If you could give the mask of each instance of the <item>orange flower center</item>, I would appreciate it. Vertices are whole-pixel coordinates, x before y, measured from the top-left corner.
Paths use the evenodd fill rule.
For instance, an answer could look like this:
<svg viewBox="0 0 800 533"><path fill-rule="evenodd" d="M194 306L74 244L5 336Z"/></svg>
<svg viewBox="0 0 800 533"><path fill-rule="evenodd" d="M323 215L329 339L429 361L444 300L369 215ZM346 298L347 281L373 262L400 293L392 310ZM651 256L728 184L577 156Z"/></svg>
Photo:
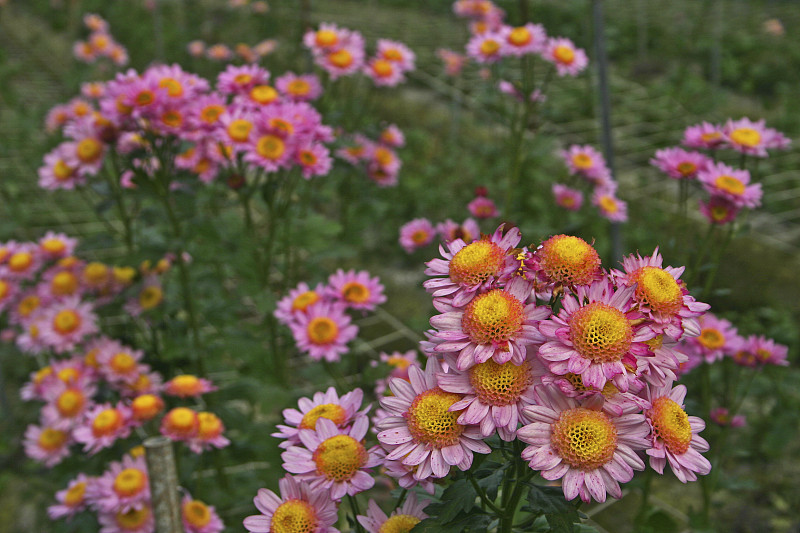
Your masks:
<svg viewBox="0 0 800 533"><path fill-rule="evenodd" d="M244 142L248 140L251 129L252 130L253 126L252 122L244 119L236 119L231 122L227 128L227 132L230 138L235 142Z"/></svg>
<svg viewBox="0 0 800 533"><path fill-rule="evenodd" d="M45 428L40 434L38 441L38 444L40 448L48 452L53 452L62 448L67 440L67 434L66 432L51 428Z"/></svg>
<svg viewBox="0 0 800 533"><path fill-rule="evenodd" d="M173 378L170 382L170 387L174 392L176 394L184 396L194 396L201 393L202 388L202 384L197 376L185 374L183 375L179 375Z"/></svg>
<svg viewBox="0 0 800 533"><path fill-rule="evenodd" d="M62 159L58 159L53 168L53 173L57 181L64 181L68 179L73 176L75 169L69 167Z"/></svg>
<svg viewBox="0 0 800 533"><path fill-rule="evenodd" d="M126 468L119 473L116 477L113 484L113 489L116 494L121 497L132 497L144 490L147 484L147 474L136 468Z"/></svg>
<svg viewBox="0 0 800 533"><path fill-rule="evenodd" d="M342 294L345 301L356 304L360 304L368 301L371 295L370 291L366 286L361 283L353 281L345 284L342 290Z"/></svg>
<svg viewBox="0 0 800 533"><path fill-rule="evenodd" d="M183 117L181 113L177 110L166 110L161 116L161 120L166 126L177 128L181 126L183 122Z"/></svg>
<svg viewBox="0 0 800 533"><path fill-rule="evenodd" d="M716 350L722 348L725 344L725 337L720 330L713 328L703 328L699 337L698 336L698 341L701 345L710 350Z"/></svg>
<svg viewBox="0 0 800 533"><path fill-rule="evenodd" d="M462 399L462 395L446 392L437 387L419 394L413 401L406 414L409 430L415 441L430 445L435 448L442 448L457 444L465 427L457 423L460 412L449 412L449 408L458 401Z"/></svg>
<svg viewBox="0 0 800 533"><path fill-rule="evenodd" d="M241 73L234 76L233 82L239 85L246 85L252 82L253 78L252 75L245 73Z"/></svg>
<svg viewBox="0 0 800 533"><path fill-rule="evenodd" d="M738 128L732 131L729 136L732 141L736 144L751 148L758 146L761 142L761 136L759 132L751 128L744 127L742 128Z"/></svg>
<svg viewBox="0 0 800 533"><path fill-rule="evenodd" d="M382 59L378 59L373 62L371 67L374 74L378 77L382 78L392 76L394 69L391 62L387 60Z"/></svg>
<svg viewBox="0 0 800 533"><path fill-rule="evenodd" d="M211 514L209 508L203 502L196 500L191 500L182 505L182 515L184 520L196 528L202 528L209 524L211 520Z"/></svg>
<svg viewBox="0 0 800 533"><path fill-rule="evenodd" d="M50 254L56 255L65 253L66 248L66 244L61 239L55 238L50 238L43 241L40 245L41 249L46 252Z"/></svg>
<svg viewBox="0 0 800 533"><path fill-rule="evenodd" d="M721 139L721 133L717 132L707 132L709 133L705 133L701 134L701 139L707 143L712 143Z"/></svg>
<svg viewBox="0 0 800 533"><path fill-rule="evenodd" d="M617 447L617 430L611 419L603 412L577 407L562 412L557 420L551 427L551 445L565 463L574 468L585 471L594 470L610 462Z"/></svg>
<svg viewBox="0 0 800 533"><path fill-rule="evenodd" d="M292 303L292 311L304 311L311 305L315 303L320 300L320 296L314 291L306 291L296 296Z"/></svg>
<svg viewBox="0 0 800 533"><path fill-rule="evenodd" d="M449 263L449 276L451 280L462 286L473 286L485 282L491 277L497 276L503 267L505 256L502 249L496 244L487 240L479 240L467 245L456 253Z"/></svg>
<svg viewBox="0 0 800 533"><path fill-rule="evenodd" d="M107 265L97 262L92 262L85 267L83 273L84 278L92 285L102 285L108 280L109 272Z"/></svg>
<svg viewBox="0 0 800 533"><path fill-rule="evenodd" d="M148 507L143 506L141 509L132 509L124 513L119 511L115 515L115 520L117 524L123 531L125 530L132 531L140 529L147 522L150 517L151 512Z"/></svg>
<svg viewBox="0 0 800 533"><path fill-rule="evenodd" d="M138 92L134 98L134 104L138 106L146 106L151 104L155 101L155 96L153 92L149 90L143 90Z"/></svg>
<svg viewBox="0 0 800 533"><path fill-rule="evenodd" d="M53 327L59 334L66 335L75 331L80 327L82 321L80 316L75 310L63 310L58 312L53 319Z"/></svg>
<svg viewBox="0 0 800 533"><path fill-rule="evenodd" d="M430 235L426 230L418 229L412 233L411 238L412 242L413 242L417 245L423 245L427 243L429 239Z"/></svg>
<svg viewBox="0 0 800 533"><path fill-rule="evenodd" d="M547 277L557 283L585 285L591 282L600 268L600 259L595 249L585 241L577 237L566 235L557 235L544 242L541 249L537 253L540 257L540 265Z"/></svg>
<svg viewBox="0 0 800 533"><path fill-rule="evenodd" d="M527 28L523 26L514 28L508 35L508 42L512 45L520 47L529 44L532 40L533 37L531 33Z"/></svg>
<svg viewBox="0 0 800 533"><path fill-rule="evenodd" d="M38 370L34 376L33 381L34 385L39 385L49 376L53 375L53 370L51 366L46 366L39 370Z"/></svg>
<svg viewBox="0 0 800 533"><path fill-rule="evenodd" d="M199 421L196 412L188 408L183 407L179 407L171 410L165 417L165 424L170 432L186 437L194 435L197 431L199 426Z"/></svg>
<svg viewBox="0 0 800 533"><path fill-rule="evenodd" d="M348 435L337 435L323 441L314 452L312 457L316 467L316 472L329 480L340 482L350 480L367 461L368 455L363 445L352 437Z"/></svg>
<svg viewBox="0 0 800 533"><path fill-rule="evenodd" d="M178 97L183 96L184 92L182 84L177 80L173 78L164 78L159 81L158 87L167 89L167 92L170 97Z"/></svg>
<svg viewBox="0 0 800 533"><path fill-rule="evenodd" d="M133 411L133 415L136 420L145 421L152 419L164 408L164 402L157 396L150 394L145 394L136 397L132 402L131 406Z"/></svg>
<svg viewBox="0 0 800 533"><path fill-rule="evenodd" d="M137 368L137 361L130 353L124 352L119 352L112 356L109 362L109 366L115 373L124 375L134 372Z"/></svg>
<svg viewBox="0 0 800 533"><path fill-rule="evenodd" d="M558 45L553 51L553 58L557 61L566 65L570 65L574 62L575 58L575 53L574 49L566 45Z"/></svg>
<svg viewBox="0 0 800 533"><path fill-rule="evenodd" d="M254 101L262 105L268 104L279 98L279 94L272 86L266 85L257 85L252 88L250 92L250 98Z"/></svg>
<svg viewBox="0 0 800 533"><path fill-rule="evenodd" d="M274 135L267 135L259 138L256 145L256 150L259 155L266 159L273 160L279 159L285 153L285 143L281 138Z"/></svg>
<svg viewBox="0 0 800 533"><path fill-rule="evenodd" d="M341 405L329 403L316 406L307 412L303 417L298 427L301 429L311 429L315 431L318 418L325 418L331 420L338 426L342 426L347 419L347 414L345 409Z"/></svg>
<svg viewBox="0 0 800 533"><path fill-rule="evenodd" d="M200 115L201 120L208 124L212 124L216 123L220 116L225 110L224 106L216 104L212 104L205 107L201 110Z"/></svg>
<svg viewBox="0 0 800 533"><path fill-rule="evenodd" d="M590 168L594 165L593 160L589 154L583 153L577 153L572 156L572 161L573 165L579 169L585 170Z"/></svg>
<svg viewBox="0 0 800 533"><path fill-rule="evenodd" d="M685 177L695 174L697 171L697 166L693 163L686 161L678 164L676 168L681 175Z"/></svg>
<svg viewBox="0 0 800 533"><path fill-rule="evenodd" d="M526 362L518 366L510 362L499 364L491 359L472 367L469 372L470 382L481 402L488 405L497 406L503 406L516 404L521 396L529 387L533 380L530 363Z"/></svg>
<svg viewBox="0 0 800 533"><path fill-rule="evenodd" d="M307 328L309 339L313 344L322 345L328 344L334 341L338 337L339 329L336 323L331 319L327 317L316 317L309 322Z"/></svg>
<svg viewBox="0 0 800 533"><path fill-rule="evenodd" d="M72 418L79 414L87 401L83 393L77 389L68 389L61 393L56 400L55 405L60 415L66 418Z"/></svg>
<svg viewBox="0 0 800 533"><path fill-rule="evenodd" d="M521 329L525 319L523 303L506 291L500 289L496 289L489 292L475 297L466 307L462 318L461 328L469 335L470 340L478 344L505 343L515 336Z"/></svg>
<svg viewBox="0 0 800 533"><path fill-rule="evenodd" d="M26 271L28 269L33 265L34 259L33 255L29 252L16 252L8 259L8 265L10 270L17 273Z"/></svg>
<svg viewBox="0 0 800 533"><path fill-rule="evenodd" d="M73 383L77 381L81 374L79 370L73 367L67 367L58 371L57 376L61 381L67 384Z"/></svg>
<svg viewBox="0 0 800 533"><path fill-rule="evenodd" d="M388 48L383 51L382 56L386 60L396 62L402 62L404 57L401 51L395 48Z"/></svg>
<svg viewBox="0 0 800 533"><path fill-rule="evenodd" d="M3 300L10 292L10 287L8 283L2 280L0 280L0 300Z"/></svg>
<svg viewBox="0 0 800 533"><path fill-rule="evenodd" d="M687 414L676 402L667 397L660 397L652 402L652 407L646 414L653 424L654 432L664 443L669 451L677 455L684 454L688 449L693 436Z"/></svg>
<svg viewBox="0 0 800 533"><path fill-rule="evenodd" d="M338 42L338 36L335 31L329 30L318 30L315 35L315 41L318 46L323 47L328 47L336 45Z"/></svg>
<svg viewBox="0 0 800 533"><path fill-rule="evenodd" d="M378 533L408 533L422 520L412 515L403 514L400 514L389 517L379 528Z"/></svg>
<svg viewBox="0 0 800 533"><path fill-rule="evenodd" d="M609 363L619 361L629 350L632 342L633 330L625 315L618 309L600 302L593 302L577 310L569 319L570 338L576 350L583 357L590 360L594 363Z"/></svg>
<svg viewBox="0 0 800 533"><path fill-rule="evenodd" d="M56 274L51 281L51 290L54 295L69 295L75 293L78 287L78 278L72 273L67 271L63 271Z"/></svg>
<svg viewBox="0 0 800 533"><path fill-rule="evenodd" d="M273 514L270 527L270 533L312 533L316 532L319 521L313 507L305 501L297 499L291 499L278 506Z"/></svg>
<svg viewBox="0 0 800 533"><path fill-rule="evenodd" d="M300 79L295 79L287 84L287 92L292 95L298 96L302 96L306 95L310 92L311 88L310 84L306 80Z"/></svg>
<svg viewBox="0 0 800 533"><path fill-rule="evenodd" d="M314 166L317 162L317 157L312 151L308 150L301 150L299 153L299 157L300 163L304 166Z"/></svg>
<svg viewBox="0 0 800 533"><path fill-rule="evenodd" d="M84 481L73 483L73 485L66 491L64 498L64 504L69 507L75 507L83 503L87 485Z"/></svg>
<svg viewBox="0 0 800 533"><path fill-rule="evenodd" d="M223 430L223 425L221 420L215 414L208 412L200 412L198 415L198 421L199 425L198 430L198 436L203 440L211 440L219 436Z"/></svg>
<svg viewBox="0 0 800 533"><path fill-rule="evenodd" d="M683 294L681 288L673 276L666 271L657 267L645 266L631 273L631 280L637 283L635 294L637 300L644 303L654 311L666 316L673 316L679 312L683 304Z"/></svg>
<svg viewBox="0 0 800 533"><path fill-rule="evenodd" d="M335 67L344 69L348 67L352 64L354 60L352 55L347 49L341 49L336 51L329 54L328 57L329 62Z"/></svg>
<svg viewBox="0 0 800 533"><path fill-rule="evenodd" d="M482 56L491 56L499 52L501 46L500 43L492 39L485 39L480 45L479 50Z"/></svg>
<svg viewBox="0 0 800 533"><path fill-rule="evenodd" d="M113 408L105 409L96 416L92 423L92 432L95 437L110 436L117 432L122 426L124 422L122 416L117 409Z"/></svg>
<svg viewBox="0 0 800 533"><path fill-rule="evenodd" d="M619 210L619 206L616 200L612 196L606 195L602 195L599 200L599 205L602 210L607 213L611 214L615 213Z"/></svg>
<svg viewBox="0 0 800 533"><path fill-rule="evenodd" d="M723 175L716 178L715 183L714 181L715 186L727 193L738 196L742 195L745 191L745 184L735 177L727 175Z"/></svg>

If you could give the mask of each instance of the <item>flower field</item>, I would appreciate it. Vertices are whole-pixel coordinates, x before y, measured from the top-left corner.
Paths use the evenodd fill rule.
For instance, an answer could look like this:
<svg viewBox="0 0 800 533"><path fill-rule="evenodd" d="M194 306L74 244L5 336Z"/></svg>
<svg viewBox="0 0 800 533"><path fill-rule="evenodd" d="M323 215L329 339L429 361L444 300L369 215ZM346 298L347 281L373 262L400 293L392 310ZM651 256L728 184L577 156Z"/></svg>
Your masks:
<svg viewBox="0 0 800 533"><path fill-rule="evenodd" d="M439 0L417 4L395 0L151 0L124 2L89 0L0 0L0 336L0 531L132 533L311 532L792 532L800 528L798 477L800 270L799 15L790 3L777 1Z"/></svg>

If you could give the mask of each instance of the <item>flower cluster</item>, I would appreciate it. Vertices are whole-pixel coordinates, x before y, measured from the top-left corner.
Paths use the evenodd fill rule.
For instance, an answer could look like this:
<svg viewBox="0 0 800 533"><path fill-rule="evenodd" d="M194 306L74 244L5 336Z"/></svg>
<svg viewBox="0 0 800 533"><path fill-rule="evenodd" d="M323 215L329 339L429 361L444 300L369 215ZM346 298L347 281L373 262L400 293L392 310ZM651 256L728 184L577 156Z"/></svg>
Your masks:
<svg viewBox="0 0 800 533"><path fill-rule="evenodd" d="M155 528L148 474L142 447L136 447L120 461L111 462L107 470L99 476L88 476L82 473L68 483L66 488L56 493L57 503L48 507L48 515L52 520L63 519L69 520L77 514L86 511L94 512L103 532L153 533ZM181 514L184 531L188 533L221 533L225 526L214 508L186 493L181 504Z"/></svg>
<svg viewBox="0 0 800 533"><path fill-rule="evenodd" d="M587 183L592 189L591 201L602 216L612 221L623 222L627 220L627 204L616 196L618 184L613 178L602 154L590 145L572 145L565 150L560 152L570 175L579 177L583 183ZM579 210L583 203L583 195L580 190L563 184L554 184L552 190L557 205L565 209L575 211Z"/></svg>
<svg viewBox="0 0 800 533"><path fill-rule="evenodd" d="M93 63L99 58L104 57L110 59L116 66L125 66L128 62L128 53L124 46L116 42L110 33L108 23L101 16L94 14L86 14L83 18L84 25L90 32L89 38L85 41L77 41L73 46L73 54L76 59L88 63Z"/></svg>
<svg viewBox="0 0 800 533"><path fill-rule="evenodd" d="M384 127L375 141L362 134L356 134L342 138L342 147L336 151L336 155L343 160L364 170L369 179L381 187L389 187L397 185L399 173L402 163L397 154L396 150L405 146L405 138L401 130L394 123Z"/></svg>
<svg viewBox="0 0 800 533"><path fill-rule="evenodd" d="M275 49L277 45L276 41L269 39L258 42L252 46L242 43L237 44L233 50L223 43L208 44L201 40L191 41L187 46L187 50L192 57L204 57L213 61L229 61L238 58L247 63L256 63L261 59L271 54Z"/></svg>
<svg viewBox="0 0 800 533"><path fill-rule="evenodd" d="M352 323L350 316L346 314L347 310L373 311L377 306L385 302L384 288L377 277L371 277L367 271L344 271L340 269L329 277L327 285L318 284L313 290L307 283L302 282L285 297L278 302L275 317L283 324L290 327L299 350L306 353L314 360L338 361L341 355L347 352L347 344L358 335L358 327Z"/></svg>

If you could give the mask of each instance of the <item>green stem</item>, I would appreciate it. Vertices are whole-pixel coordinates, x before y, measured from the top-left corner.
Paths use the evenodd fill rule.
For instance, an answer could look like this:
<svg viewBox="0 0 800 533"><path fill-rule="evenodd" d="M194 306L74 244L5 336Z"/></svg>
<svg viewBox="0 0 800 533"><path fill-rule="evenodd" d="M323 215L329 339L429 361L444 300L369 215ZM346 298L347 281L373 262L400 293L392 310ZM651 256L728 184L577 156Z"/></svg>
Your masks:
<svg viewBox="0 0 800 533"><path fill-rule="evenodd" d="M470 471L466 471L467 479L468 479L484 505L490 509L499 517L503 516L503 510L498 507L488 496L485 492L479 485Z"/></svg>
<svg viewBox="0 0 800 533"><path fill-rule="evenodd" d="M133 243L132 224L131 219L125 207L123 194L119 183L120 175L116 162L116 153L111 153L107 159L108 165L103 175L107 182L113 199L117 208L118 213L123 225L124 231L124 238L127 252L130 254L133 250Z"/></svg>
<svg viewBox="0 0 800 533"><path fill-rule="evenodd" d="M358 515L360 515L360 512L357 501L355 497L348 494L347 497L350 505L351 511L353 514L353 519L356 531L363 532L364 530L357 518Z"/></svg>
<svg viewBox="0 0 800 533"><path fill-rule="evenodd" d="M404 502L408 493L408 490L404 487L399 495L394 507L396 509L400 508L400 507Z"/></svg>

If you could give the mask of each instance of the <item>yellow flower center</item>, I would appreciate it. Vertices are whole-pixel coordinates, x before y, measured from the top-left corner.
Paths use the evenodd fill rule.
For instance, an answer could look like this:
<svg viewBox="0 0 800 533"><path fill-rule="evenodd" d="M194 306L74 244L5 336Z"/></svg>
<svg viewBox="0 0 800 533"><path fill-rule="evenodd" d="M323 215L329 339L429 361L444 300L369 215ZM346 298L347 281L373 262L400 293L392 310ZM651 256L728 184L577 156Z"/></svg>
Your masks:
<svg viewBox="0 0 800 533"><path fill-rule="evenodd" d="M363 445L352 437L348 435L337 435L323 441L314 452L312 457L316 467L316 472L329 480L340 482L350 480L367 461L368 455Z"/></svg>
<svg viewBox="0 0 800 533"><path fill-rule="evenodd" d="M21 300L18 306L18 311L21 316L26 317L30 316L32 312L38 308L40 304L40 300L38 296L31 295L26 297Z"/></svg>
<svg viewBox="0 0 800 533"><path fill-rule="evenodd" d="M198 415L198 436L204 440L211 440L217 437L222 433L223 429L222 421L215 414L208 412L200 412Z"/></svg>
<svg viewBox="0 0 800 533"><path fill-rule="evenodd" d="M416 441L438 448L444 448L458 443L465 427L457 423L460 412L449 412L449 408L458 401L462 399L462 395L446 392L437 387L419 394L413 401L406 414L409 430Z"/></svg>
<svg viewBox="0 0 800 533"><path fill-rule="evenodd" d="M478 397L482 403L494 406L503 406L516 404L520 397L529 387L533 380L530 363L526 362L518 366L510 362L499 364L490 359L485 362L472 367L469 372L470 382Z"/></svg>
<svg viewBox="0 0 800 533"><path fill-rule="evenodd" d="M662 335L658 335L652 339L643 342L653 351L662 347L663 345L663 333Z"/></svg>
<svg viewBox="0 0 800 533"><path fill-rule="evenodd" d="M14 272L23 272L32 266L34 260L33 255L29 252L16 252L9 258L8 263L9 268Z"/></svg>
<svg viewBox="0 0 800 533"><path fill-rule="evenodd" d="M310 84L306 80L300 79L295 79L288 83L286 89L289 94L297 96L302 96L306 95L310 92L311 88Z"/></svg>
<svg viewBox="0 0 800 533"><path fill-rule="evenodd" d="M69 507L75 507L83 503L87 485L85 481L81 481L73 484L66 492L64 498L64 504Z"/></svg>
<svg viewBox="0 0 800 533"><path fill-rule="evenodd" d="M270 527L270 533L312 533L316 532L319 521L313 507L305 501L297 499L291 499L278 506L273 514Z"/></svg>
<svg viewBox="0 0 800 533"><path fill-rule="evenodd" d="M709 133L705 133L701 134L701 139L707 143L712 143L721 139L721 133L717 132L707 132Z"/></svg>
<svg viewBox="0 0 800 533"><path fill-rule="evenodd" d="M718 205L711 208L710 213L712 220L717 221L715 222L720 222L724 220L728 217L730 213L730 209L725 206Z"/></svg>
<svg viewBox="0 0 800 533"><path fill-rule="evenodd" d="M716 178L715 183L714 181L715 186L727 193L738 196L743 194L745 191L745 184L735 177L727 175L723 175Z"/></svg>
<svg viewBox="0 0 800 533"><path fill-rule="evenodd" d="M158 286L148 286L142 290L139 296L139 304L143 310L149 310L154 308L160 304L163 299L163 292Z"/></svg>
<svg viewBox="0 0 800 533"><path fill-rule="evenodd" d="M171 410L166 416L166 427L172 432L182 436L189 436L195 433L198 428L199 422L196 412L186 407L179 407Z"/></svg>
<svg viewBox="0 0 800 533"><path fill-rule="evenodd" d="M96 348L87 352L84 358L84 363L88 366L95 368L99 368L99 364L97 361L97 355L100 350Z"/></svg>
<svg viewBox="0 0 800 533"><path fill-rule="evenodd" d="M250 98L254 101L262 105L268 104L279 98L279 94L272 86L266 85L257 85L252 88L250 92Z"/></svg>
<svg viewBox="0 0 800 533"><path fill-rule="evenodd" d="M33 383L37 385L41 384L47 377L53 375L53 370L51 366L46 366L36 372L33 379Z"/></svg>
<svg viewBox="0 0 800 533"><path fill-rule="evenodd" d="M599 206L604 212L612 214L617 212L619 210L619 206L616 200L612 196L608 195L602 195L599 200Z"/></svg>
<svg viewBox="0 0 800 533"><path fill-rule="evenodd" d="M57 376L61 381L67 384L73 383L77 381L81 374L79 370L74 367L67 367L58 371Z"/></svg>
<svg viewBox="0 0 800 533"><path fill-rule="evenodd" d="M653 310L667 316L673 316L679 312L683 304L683 293L678 283L670 273L658 267L646 266L634 271L631 275L631 280L637 283L635 294L637 300L646 304Z"/></svg>
<svg viewBox="0 0 800 533"><path fill-rule="evenodd" d="M78 287L78 278L72 273L68 271L63 271L56 274L51 281L51 290L54 295L69 295L75 293Z"/></svg>
<svg viewBox="0 0 800 533"><path fill-rule="evenodd" d="M575 284L582 285L589 284L594 278L600 267L600 259L595 249L585 241L577 237L566 235L557 235L544 242L541 249L537 253L540 257L540 265L547 277L556 282L564 284Z"/></svg>
<svg viewBox="0 0 800 533"><path fill-rule="evenodd" d="M114 408L105 409L96 416L92 423L92 432L95 437L109 436L117 432L123 426L123 419L121 414Z"/></svg>
<svg viewBox="0 0 800 533"><path fill-rule="evenodd" d="M399 514L389 517L380 527L377 533L409 533L421 520L415 516L403 514Z"/></svg>
<svg viewBox="0 0 800 533"><path fill-rule="evenodd" d="M325 317L316 317L309 322L307 328L309 339L313 344L322 345L331 343L338 337L339 329L337 325L332 319Z"/></svg>
<svg viewBox="0 0 800 533"><path fill-rule="evenodd" d="M562 412L557 420L551 427L551 445L564 462L574 468L587 471L596 469L610 462L617 447L617 429L609 417L603 412L577 407Z"/></svg>
<svg viewBox="0 0 800 533"><path fill-rule="evenodd" d="M725 344L725 337L720 330L713 328L703 328L699 337L698 336L698 341L701 345L710 350L714 350L722 348Z"/></svg>
<svg viewBox="0 0 800 533"><path fill-rule="evenodd" d="M423 245L428 242L430 235L426 230L418 229L412 233L411 238L412 242L413 242L417 245Z"/></svg>
<svg viewBox="0 0 800 533"><path fill-rule="evenodd" d="M532 39L532 34L527 28L523 26L514 28L509 34L507 39L509 43L515 46L521 47L530 43Z"/></svg>
<svg viewBox="0 0 800 533"><path fill-rule="evenodd" d="M281 157L285 151L285 144L281 138L274 135L267 135L259 138L256 145L256 150L258 154L266 159L275 160Z"/></svg>
<svg viewBox="0 0 800 533"><path fill-rule="evenodd" d="M575 53L574 49L566 45L558 45L553 51L553 58L557 61L566 65L570 65L574 62L575 58Z"/></svg>
<svg viewBox="0 0 800 533"><path fill-rule="evenodd" d="M177 395L192 396L199 394L202 389L202 384L197 376L185 374L183 375L179 375L173 378L170 382L171 387Z"/></svg>
<svg viewBox="0 0 800 533"><path fill-rule="evenodd" d="M253 123L245 119L236 119L231 122L227 128L227 132L230 138L235 142L245 142L249 137L250 132L253 127Z"/></svg>
<svg viewBox="0 0 800 533"><path fill-rule="evenodd" d="M116 494L121 497L130 497L139 493L144 490L147 484L147 474L136 468L126 468L119 473L116 477L113 484L113 489Z"/></svg>
<svg viewBox="0 0 800 533"><path fill-rule="evenodd" d="M487 240L479 240L467 245L456 253L449 263L449 276L451 280L463 286L473 286L487 281L490 277L497 276L503 267L505 256L502 249L496 244Z"/></svg>
<svg viewBox="0 0 800 533"><path fill-rule="evenodd" d="M327 47L335 45L338 43L338 36L335 31L321 29L316 32L315 37L315 41L317 45L323 47Z"/></svg>
<svg viewBox="0 0 800 533"><path fill-rule="evenodd" d="M315 431L318 418L325 418L331 420L338 426L342 426L347 419L347 414L345 409L341 405L328 403L316 406L307 412L303 417L298 427L301 429L311 429Z"/></svg>
<svg viewBox="0 0 800 533"><path fill-rule="evenodd" d="M567 373L563 377L568 380L573 387L575 391L582 392L589 392L587 391L597 392L596 388L585 385L580 374ZM619 392L616 386L611 381L607 381L601 392L605 398L611 398Z"/></svg>
<svg viewBox="0 0 800 533"><path fill-rule="evenodd" d="M8 283L2 280L0 280L0 300L3 300L10 292L10 287Z"/></svg>
<svg viewBox="0 0 800 533"><path fill-rule="evenodd" d="M674 454L679 455L685 453L688 449L693 436L687 414L676 402L667 397L660 397L652 402L652 407L646 414L653 424L654 432L665 444L668 450Z"/></svg>
<svg viewBox="0 0 800 533"><path fill-rule="evenodd" d="M164 78L159 81L158 87L167 89L167 92L170 97L178 97L183 96L184 92L182 84L177 80L173 78Z"/></svg>
<svg viewBox="0 0 800 533"><path fill-rule="evenodd" d="M609 363L619 361L629 350L632 342L633 332L631 325L623 313L616 308L600 302L593 302L577 310L569 319L570 338L576 350L583 357L595 363Z"/></svg>
<svg viewBox="0 0 800 533"><path fill-rule="evenodd" d="M91 262L84 268L83 275L88 282L93 285L102 285L108 280L109 270L105 264L97 262Z"/></svg>
<svg viewBox="0 0 800 533"><path fill-rule="evenodd" d="M73 310L63 310L58 312L53 319L53 328L60 334L64 335L75 332L80 326L82 321L80 315Z"/></svg>
<svg viewBox="0 0 800 533"><path fill-rule="evenodd" d="M314 166L317 162L317 156L310 150L300 150L298 155L300 163L304 166Z"/></svg>
<svg viewBox="0 0 800 533"><path fill-rule="evenodd" d="M66 418L70 418L74 417L80 413L86 401L84 394L79 389L68 389L61 393L56 400L55 405L60 415Z"/></svg>
<svg viewBox="0 0 800 533"><path fill-rule="evenodd" d="M461 327L469 336L470 340L478 344L501 343L507 342L521 330L524 319L524 305L514 296L501 289L496 289L476 297L466 306L462 319Z"/></svg>
<svg viewBox="0 0 800 533"><path fill-rule="evenodd" d="M67 440L67 433L63 431L51 428L45 428L40 434L38 441L38 444L40 448L48 452L53 452L62 448Z"/></svg>
<svg viewBox="0 0 800 533"><path fill-rule="evenodd" d="M347 68L352 64L354 60L351 53L345 49L341 49L336 51L329 54L328 59L333 66L340 68Z"/></svg>
<svg viewBox="0 0 800 533"><path fill-rule="evenodd" d="M166 110L161 116L161 122L167 126L177 128L181 126L183 122L183 117L181 113L177 110Z"/></svg>
<svg viewBox="0 0 800 533"><path fill-rule="evenodd" d="M492 39L485 39L480 45L479 50L482 56L491 56L497 53L500 49L500 43Z"/></svg>
<svg viewBox="0 0 800 533"><path fill-rule="evenodd" d="M287 120L280 118L276 118L269 119L268 123L269 127L278 131L286 135L290 135L294 133L294 127L292 123Z"/></svg>
<svg viewBox="0 0 800 533"><path fill-rule="evenodd" d="M182 505L182 515L184 520L196 528L202 528L209 524L211 520L211 514L209 508L203 502L196 500L191 500Z"/></svg>
<svg viewBox="0 0 800 533"><path fill-rule="evenodd" d="M213 104L205 107L201 110L200 115L201 120L208 124L212 124L216 123L220 116L225 110L224 106L217 104Z"/></svg>
<svg viewBox="0 0 800 533"><path fill-rule="evenodd" d="M411 364L409 360L403 357L393 356L386 361L388 365L394 368L400 369L404 369L408 368Z"/></svg>
<svg viewBox="0 0 800 533"><path fill-rule="evenodd" d="M155 96L153 92L149 90L141 90L134 98L134 105L141 106L146 106L151 104L155 101Z"/></svg>
<svg viewBox="0 0 800 533"><path fill-rule="evenodd" d="M296 296L292 303L292 311L304 311L311 305L319 301L320 297L315 291L306 291Z"/></svg>
<svg viewBox="0 0 800 533"><path fill-rule="evenodd" d="M131 531L139 529L147 522L150 517L151 512L148 507L144 506L139 509L132 509L124 513L119 511L115 515L115 520L118 526L123 530L127 530Z"/></svg>
<svg viewBox="0 0 800 533"><path fill-rule="evenodd" d="M241 85L245 85L250 83L253 79L252 75L245 73L241 73L236 75L233 79L234 83Z"/></svg>
<svg viewBox="0 0 800 533"><path fill-rule="evenodd" d="M58 159L53 168L53 173L57 181L64 181L72 177L75 169L69 167L62 159Z"/></svg>
<svg viewBox="0 0 800 533"><path fill-rule="evenodd" d="M584 170L589 169L593 166L594 162L590 155L583 153L577 153L572 156L572 163L576 168Z"/></svg>
<svg viewBox="0 0 800 533"><path fill-rule="evenodd" d="M373 62L372 66L372 70L374 74L378 77L388 77L392 75L394 70L392 63L390 61L383 59L378 59Z"/></svg>
<svg viewBox="0 0 800 533"><path fill-rule="evenodd" d="M342 294L345 301L356 304L360 304L368 301L371 295L370 291L364 284L353 281L345 284L342 290Z"/></svg>
<svg viewBox="0 0 800 533"><path fill-rule="evenodd" d="M47 253L56 255L64 253L66 249L66 243L60 239L56 238L50 238L43 241L40 245L41 249Z"/></svg>
<svg viewBox="0 0 800 533"><path fill-rule="evenodd" d="M122 94L116 97L115 104L116 110L123 115L129 115L133 110L132 106L128 106L125 102L125 96L126 95Z"/></svg>
<svg viewBox="0 0 800 533"><path fill-rule="evenodd" d="M149 420L153 418L163 409L164 405L163 401L157 396L150 394L145 394L136 397L132 402L131 406L134 418L141 421Z"/></svg>
<svg viewBox="0 0 800 533"><path fill-rule="evenodd" d="M686 161L678 164L676 168L681 175L685 177L695 174L697 170L697 166L693 163Z"/></svg>
<svg viewBox="0 0 800 533"><path fill-rule="evenodd" d="M732 141L736 144L751 148L758 146L761 142L761 136L759 132L751 128L744 127L742 128L738 128L732 131L729 136Z"/></svg>
<svg viewBox="0 0 800 533"><path fill-rule="evenodd" d="M404 59L403 53L399 50L395 48L388 48L383 51L382 56L385 60L396 62L400 62Z"/></svg>
<svg viewBox="0 0 800 533"><path fill-rule="evenodd" d="M124 352L119 352L112 356L109 362L110 367L116 374L128 374L134 372L137 368L137 361L130 353Z"/></svg>

